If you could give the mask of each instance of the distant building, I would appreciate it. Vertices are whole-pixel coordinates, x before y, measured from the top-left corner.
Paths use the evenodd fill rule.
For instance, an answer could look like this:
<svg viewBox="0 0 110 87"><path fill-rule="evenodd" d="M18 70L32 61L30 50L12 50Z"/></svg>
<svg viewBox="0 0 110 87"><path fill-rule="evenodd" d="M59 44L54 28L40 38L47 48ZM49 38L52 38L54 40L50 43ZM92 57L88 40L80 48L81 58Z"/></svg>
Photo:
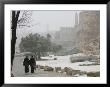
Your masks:
<svg viewBox="0 0 110 87"><path fill-rule="evenodd" d="M63 46L63 48L70 48L70 49L75 46L76 36L76 34L78 30L77 26L79 23L78 17L78 13L76 11L75 16L75 23L74 27L68 26L64 26L60 27L60 31L58 31L56 32L54 38L55 36L54 41L54 42Z"/></svg>
<svg viewBox="0 0 110 87"><path fill-rule="evenodd" d="M74 34L74 28L72 27L62 27L61 26L60 31L56 32L55 37L55 41L54 39L55 43L62 45L62 46L67 48L73 46L74 40L74 36L73 38Z"/></svg>

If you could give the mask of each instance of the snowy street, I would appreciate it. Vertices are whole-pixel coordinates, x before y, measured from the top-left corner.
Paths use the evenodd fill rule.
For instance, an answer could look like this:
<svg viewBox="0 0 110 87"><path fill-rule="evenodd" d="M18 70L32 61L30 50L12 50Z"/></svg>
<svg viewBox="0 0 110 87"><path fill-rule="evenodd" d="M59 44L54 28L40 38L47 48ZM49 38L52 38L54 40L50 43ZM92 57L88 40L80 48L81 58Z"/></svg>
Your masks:
<svg viewBox="0 0 110 87"><path fill-rule="evenodd" d="M47 61L36 61L36 64L41 65L45 65L43 66L47 65L53 67L59 67L63 68L66 67L70 67L76 70L79 70L89 72L100 71L100 65L88 66L78 66L81 64L91 64L94 62L84 61L86 62L81 62L71 63L69 58L70 58L71 55L67 55L69 56L53 56L58 59L57 60L53 60L53 58L46 57L42 57L42 59L50 59Z"/></svg>
<svg viewBox="0 0 110 87"><path fill-rule="evenodd" d="M69 55L67 56L54 56L54 58L57 58L57 60L54 60L53 57L46 57L42 57L42 59L48 59L46 60L36 61L36 64L39 65L45 66L49 66L54 68L55 67L60 67L62 68L67 67L71 67L72 69L84 71L89 72L95 72L100 71L100 65L85 66L79 66L79 64L89 64L93 63L88 61L82 62L71 63L69 57L71 56ZM45 71L38 69L36 69L34 74L31 74L30 72L27 74L24 73L24 68L22 62L23 64L23 61L24 57L16 56L14 60L13 71L12 71L15 77L53 77L51 76L55 77L53 76L59 77L57 76L63 77L68 75L61 73L60 73L54 72L56 71L52 72Z"/></svg>

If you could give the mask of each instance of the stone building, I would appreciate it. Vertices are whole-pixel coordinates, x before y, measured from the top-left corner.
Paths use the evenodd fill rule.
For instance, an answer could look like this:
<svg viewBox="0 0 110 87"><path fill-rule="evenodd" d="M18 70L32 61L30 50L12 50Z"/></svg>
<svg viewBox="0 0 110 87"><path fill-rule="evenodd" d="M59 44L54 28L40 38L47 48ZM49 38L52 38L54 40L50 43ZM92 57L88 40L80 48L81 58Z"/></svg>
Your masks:
<svg viewBox="0 0 110 87"><path fill-rule="evenodd" d="M77 44L80 49L81 50L86 53L87 52L91 52L89 51L93 52L94 51L95 53L96 49L98 52L100 49L100 12L98 11L82 11L81 13L80 11L79 18L79 22L78 27L80 28L77 34Z"/></svg>

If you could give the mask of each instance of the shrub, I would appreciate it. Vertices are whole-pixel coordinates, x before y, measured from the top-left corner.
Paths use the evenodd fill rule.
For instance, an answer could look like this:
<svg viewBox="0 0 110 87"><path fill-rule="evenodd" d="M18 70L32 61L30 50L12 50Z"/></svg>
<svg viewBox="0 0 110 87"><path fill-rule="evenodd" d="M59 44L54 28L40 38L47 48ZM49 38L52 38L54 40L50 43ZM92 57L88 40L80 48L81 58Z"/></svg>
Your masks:
<svg viewBox="0 0 110 87"><path fill-rule="evenodd" d="M90 72L86 74L88 75L86 76L91 77L99 77L100 76L100 72Z"/></svg>

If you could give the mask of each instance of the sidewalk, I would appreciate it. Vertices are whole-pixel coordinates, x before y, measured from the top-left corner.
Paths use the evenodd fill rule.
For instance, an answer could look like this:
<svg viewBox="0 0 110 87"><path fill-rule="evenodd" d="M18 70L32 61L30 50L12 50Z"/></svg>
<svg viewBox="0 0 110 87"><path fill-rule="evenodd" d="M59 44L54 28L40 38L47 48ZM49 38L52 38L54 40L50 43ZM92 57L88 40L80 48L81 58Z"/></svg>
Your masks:
<svg viewBox="0 0 110 87"><path fill-rule="evenodd" d="M27 74L25 74L23 64L22 65L23 58L17 57L15 57L13 67L12 73L14 74L14 77L66 77L67 75L62 73L54 72L56 71L50 72L52 71L48 72L50 71L45 71L40 69L36 69L35 72L36 73L30 73L30 72Z"/></svg>
<svg viewBox="0 0 110 87"><path fill-rule="evenodd" d="M66 74L60 73L53 71L52 72L50 71L51 72L40 70L42 69L38 70L40 69L36 69L35 72L36 73L30 73L30 72L26 74L24 73L20 74L19 76L15 75L15 77L68 77Z"/></svg>

